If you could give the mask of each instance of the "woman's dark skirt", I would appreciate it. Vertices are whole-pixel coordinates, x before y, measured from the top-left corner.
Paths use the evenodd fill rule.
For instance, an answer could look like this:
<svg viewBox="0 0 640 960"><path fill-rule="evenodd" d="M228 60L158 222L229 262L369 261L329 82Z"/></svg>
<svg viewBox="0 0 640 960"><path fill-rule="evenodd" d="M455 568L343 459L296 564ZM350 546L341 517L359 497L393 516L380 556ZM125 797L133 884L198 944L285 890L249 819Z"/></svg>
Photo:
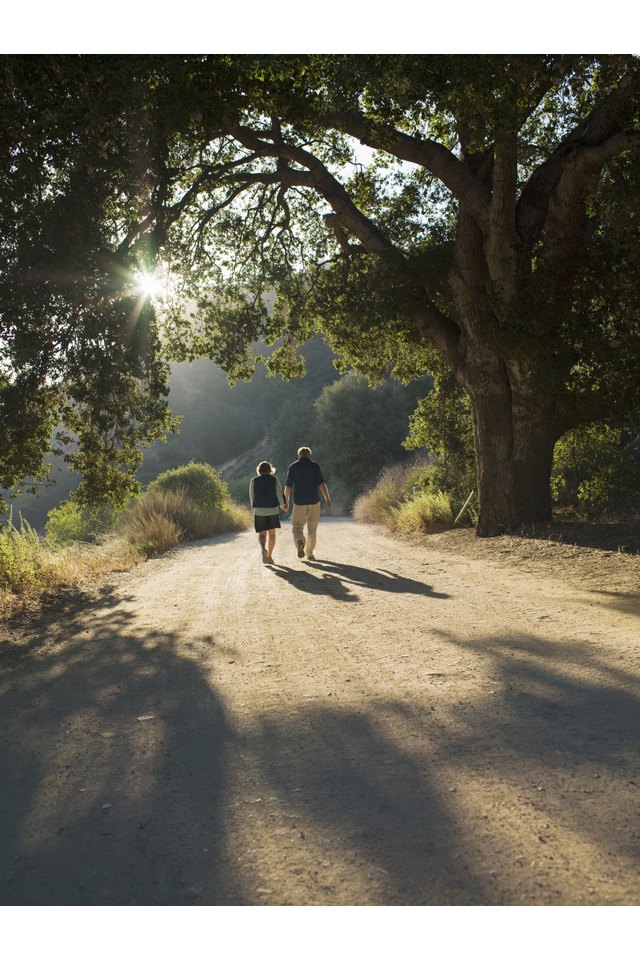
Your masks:
<svg viewBox="0 0 640 960"><path fill-rule="evenodd" d="M279 515L271 515L267 516L254 516L254 523L255 531L258 533L267 531L271 529L276 529L281 527Z"/></svg>

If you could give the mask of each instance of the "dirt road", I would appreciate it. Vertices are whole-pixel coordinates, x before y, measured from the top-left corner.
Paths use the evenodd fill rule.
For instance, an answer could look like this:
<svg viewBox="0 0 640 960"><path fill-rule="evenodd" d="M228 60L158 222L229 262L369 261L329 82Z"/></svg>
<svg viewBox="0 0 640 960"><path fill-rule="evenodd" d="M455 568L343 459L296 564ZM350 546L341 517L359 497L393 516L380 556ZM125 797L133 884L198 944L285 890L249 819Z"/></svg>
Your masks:
<svg viewBox="0 0 640 960"><path fill-rule="evenodd" d="M534 545L511 551L498 541L479 543L467 530L435 536L420 544L395 540L371 527L338 518L321 520L316 563L297 560L287 524L280 533L274 568L261 565L253 532L185 546L96 587L83 603L70 602L15 632L0 647L0 754L2 766L0 896L1 904L481 904L640 904L639 557L549 547L537 557Z"/></svg>

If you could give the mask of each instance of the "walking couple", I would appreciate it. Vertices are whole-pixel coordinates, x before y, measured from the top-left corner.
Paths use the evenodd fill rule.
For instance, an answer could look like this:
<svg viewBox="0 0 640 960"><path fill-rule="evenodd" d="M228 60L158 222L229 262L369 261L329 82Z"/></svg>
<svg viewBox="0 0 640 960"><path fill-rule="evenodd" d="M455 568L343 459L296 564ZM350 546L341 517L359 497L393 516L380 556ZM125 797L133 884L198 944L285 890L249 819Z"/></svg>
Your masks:
<svg viewBox="0 0 640 960"><path fill-rule="evenodd" d="M257 467L257 476L250 481L249 496L254 518L254 527L257 532L263 563L274 563L273 552L276 540L276 530L281 526L279 513L281 509L288 511L293 494L292 531L298 557L313 560L321 508L320 492L325 500L327 512L331 513L331 499L319 465L311 459L311 448L304 446L298 449L298 459L289 466L285 483L284 492L271 463L263 460Z"/></svg>

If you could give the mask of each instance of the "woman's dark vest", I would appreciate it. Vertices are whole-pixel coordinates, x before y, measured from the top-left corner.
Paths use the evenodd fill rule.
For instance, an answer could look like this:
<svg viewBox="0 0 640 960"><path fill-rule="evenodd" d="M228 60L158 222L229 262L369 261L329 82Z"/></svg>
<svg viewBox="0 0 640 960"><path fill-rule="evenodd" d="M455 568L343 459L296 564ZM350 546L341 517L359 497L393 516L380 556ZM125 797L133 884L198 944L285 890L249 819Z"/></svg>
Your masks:
<svg viewBox="0 0 640 960"><path fill-rule="evenodd" d="M253 501L252 506L258 508L278 507L279 503L276 490L276 479L274 475L266 474L255 476L253 484Z"/></svg>

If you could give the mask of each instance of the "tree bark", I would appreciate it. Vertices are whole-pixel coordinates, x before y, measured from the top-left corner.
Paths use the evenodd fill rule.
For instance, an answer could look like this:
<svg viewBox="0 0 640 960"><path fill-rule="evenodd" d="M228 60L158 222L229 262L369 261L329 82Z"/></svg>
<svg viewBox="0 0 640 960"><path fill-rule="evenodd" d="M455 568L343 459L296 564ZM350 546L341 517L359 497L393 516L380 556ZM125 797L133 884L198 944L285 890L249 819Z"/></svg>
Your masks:
<svg viewBox="0 0 640 960"><path fill-rule="evenodd" d="M494 368L474 372L469 387L473 402L474 437L480 510L477 531L478 536L493 536L516 531L528 526L549 523L552 518L550 479L555 441L561 433L545 400L524 399L513 391L503 364L497 362Z"/></svg>

